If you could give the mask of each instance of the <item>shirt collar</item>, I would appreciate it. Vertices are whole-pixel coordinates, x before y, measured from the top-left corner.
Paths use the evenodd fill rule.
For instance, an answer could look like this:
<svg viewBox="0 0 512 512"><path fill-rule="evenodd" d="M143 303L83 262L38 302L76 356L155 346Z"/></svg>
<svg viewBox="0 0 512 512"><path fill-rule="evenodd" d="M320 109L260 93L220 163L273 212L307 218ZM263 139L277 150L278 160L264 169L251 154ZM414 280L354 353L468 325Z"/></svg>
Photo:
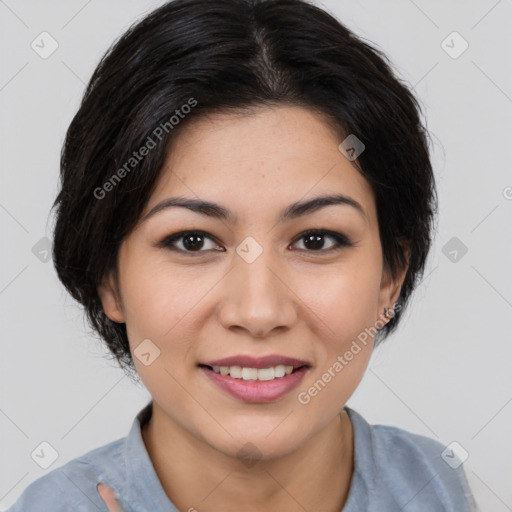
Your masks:
<svg viewBox="0 0 512 512"><path fill-rule="evenodd" d="M354 435L354 470L350 484L349 491L345 504L341 512L355 512L369 509L369 498L373 495L377 481L377 475L372 446L372 434L370 426L362 416L354 410L346 406L344 408L347 412L352 423Z"/></svg>
<svg viewBox="0 0 512 512"><path fill-rule="evenodd" d="M127 469L127 486L126 490L130 503L133 504L134 510L141 511L167 510L170 512L178 512L174 505L169 499L162 486L153 466L143 439L141 429L147 422L151 418L153 401L151 401L139 412L134 420L130 431L126 439L125 452L125 466Z"/></svg>

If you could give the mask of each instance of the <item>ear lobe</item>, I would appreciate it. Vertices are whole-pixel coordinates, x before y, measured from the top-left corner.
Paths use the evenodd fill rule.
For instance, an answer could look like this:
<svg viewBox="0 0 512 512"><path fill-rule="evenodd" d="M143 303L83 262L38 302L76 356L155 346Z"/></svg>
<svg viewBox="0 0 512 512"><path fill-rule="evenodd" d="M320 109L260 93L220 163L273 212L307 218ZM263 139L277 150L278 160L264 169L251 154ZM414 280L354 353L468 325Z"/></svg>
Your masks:
<svg viewBox="0 0 512 512"><path fill-rule="evenodd" d="M102 283L98 287L97 291L102 303L105 314L111 320L118 323L124 323L125 319L117 289L117 288L113 274L110 274L104 278Z"/></svg>

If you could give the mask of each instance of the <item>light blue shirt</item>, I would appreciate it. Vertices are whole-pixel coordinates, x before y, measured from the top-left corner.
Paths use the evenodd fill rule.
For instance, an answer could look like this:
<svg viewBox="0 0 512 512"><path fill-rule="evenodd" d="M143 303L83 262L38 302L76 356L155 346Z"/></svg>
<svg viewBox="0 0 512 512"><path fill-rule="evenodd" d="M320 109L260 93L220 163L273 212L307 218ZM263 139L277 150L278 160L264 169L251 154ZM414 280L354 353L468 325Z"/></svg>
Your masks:
<svg viewBox="0 0 512 512"><path fill-rule="evenodd" d="M447 448L437 441L391 426L369 425L361 415L349 407L345 407L352 422L354 433L354 471L347 500L341 512L473 512L477 509L461 465L449 465L440 454ZM98 494L95 487L102 480L115 490L120 499L124 512L178 512L163 490L145 446L141 433L141 426L151 417L152 405L151 401L135 418L128 436L93 450L51 471L28 486L17 501L7 512L73 512L108 511ZM189 505L201 512L201 503ZM243 510L244 497L240 496L240 510Z"/></svg>

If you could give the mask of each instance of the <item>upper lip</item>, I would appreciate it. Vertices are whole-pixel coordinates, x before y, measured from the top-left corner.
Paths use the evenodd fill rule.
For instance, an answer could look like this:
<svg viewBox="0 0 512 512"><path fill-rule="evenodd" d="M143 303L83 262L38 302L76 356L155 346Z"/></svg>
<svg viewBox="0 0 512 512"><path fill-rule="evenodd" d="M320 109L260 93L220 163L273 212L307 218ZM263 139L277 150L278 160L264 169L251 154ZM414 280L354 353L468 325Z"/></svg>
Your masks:
<svg viewBox="0 0 512 512"><path fill-rule="evenodd" d="M289 366L293 366L295 369L304 366L311 366L307 361L281 355L272 354L267 356L257 357L249 355L236 355L212 361L208 361L200 364L208 366L238 366L248 368L252 368L261 369L280 365Z"/></svg>

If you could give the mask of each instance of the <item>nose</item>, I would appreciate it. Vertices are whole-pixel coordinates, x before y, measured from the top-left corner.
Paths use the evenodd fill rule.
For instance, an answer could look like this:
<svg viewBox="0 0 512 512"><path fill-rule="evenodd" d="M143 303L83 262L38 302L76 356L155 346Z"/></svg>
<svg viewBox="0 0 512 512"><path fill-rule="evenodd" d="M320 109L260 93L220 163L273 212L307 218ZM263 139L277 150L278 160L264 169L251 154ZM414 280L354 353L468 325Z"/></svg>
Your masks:
<svg viewBox="0 0 512 512"><path fill-rule="evenodd" d="M296 322L298 315L297 299L283 270L270 256L270 251L263 251L256 260L250 263L237 255L234 258L233 267L223 280L221 294L221 298L217 311L219 321L226 329L244 331L254 338L265 338L271 335L274 331L279 332L290 328Z"/></svg>

